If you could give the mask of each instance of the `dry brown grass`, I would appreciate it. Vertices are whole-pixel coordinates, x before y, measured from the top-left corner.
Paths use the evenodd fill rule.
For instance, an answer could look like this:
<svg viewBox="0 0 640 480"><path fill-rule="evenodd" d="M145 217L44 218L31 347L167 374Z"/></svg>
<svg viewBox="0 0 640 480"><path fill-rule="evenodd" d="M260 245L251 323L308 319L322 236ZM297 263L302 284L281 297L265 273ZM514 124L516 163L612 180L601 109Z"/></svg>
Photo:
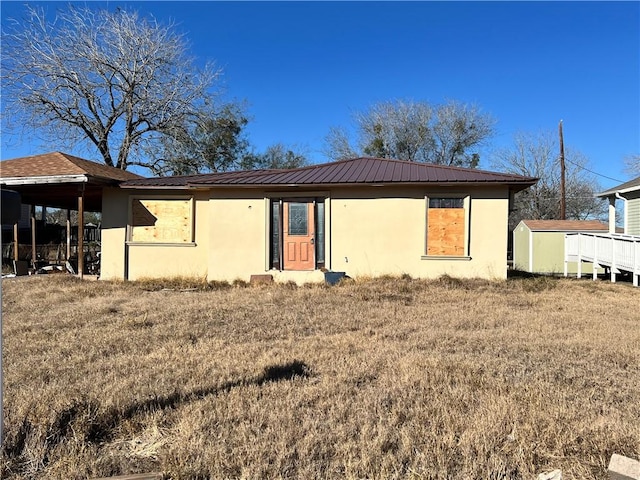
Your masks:
<svg viewBox="0 0 640 480"><path fill-rule="evenodd" d="M627 285L547 278L510 280L506 282L461 281L445 277L434 282L388 278L323 287L202 285L196 281L122 283L82 282L63 275L4 280L3 287L6 439L0 470L2 479L74 479L161 470L171 479L244 478L298 478L533 479L537 473L561 467L566 479L606 478L606 465L612 452L640 458L640 313L640 291Z"/></svg>

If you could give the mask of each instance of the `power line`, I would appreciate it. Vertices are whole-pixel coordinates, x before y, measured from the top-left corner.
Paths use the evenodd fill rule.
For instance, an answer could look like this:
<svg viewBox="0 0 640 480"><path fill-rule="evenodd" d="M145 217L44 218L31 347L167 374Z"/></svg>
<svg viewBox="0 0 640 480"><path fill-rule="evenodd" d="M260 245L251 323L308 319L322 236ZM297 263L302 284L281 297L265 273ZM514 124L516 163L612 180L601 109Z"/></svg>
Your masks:
<svg viewBox="0 0 640 480"><path fill-rule="evenodd" d="M565 157L565 161L579 168L597 176L610 180L614 181L618 183L622 183L622 181L621 180L610 177L607 176L591 170L570 160L566 158Z"/></svg>

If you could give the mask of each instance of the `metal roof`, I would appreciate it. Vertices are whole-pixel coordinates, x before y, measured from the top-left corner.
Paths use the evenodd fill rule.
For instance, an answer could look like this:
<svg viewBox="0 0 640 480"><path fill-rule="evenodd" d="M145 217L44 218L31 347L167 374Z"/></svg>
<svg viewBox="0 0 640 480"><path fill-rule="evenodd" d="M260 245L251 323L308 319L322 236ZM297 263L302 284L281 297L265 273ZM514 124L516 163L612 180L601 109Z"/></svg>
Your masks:
<svg viewBox="0 0 640 480"><path fill-rule="evenodd" d="M186 188L224 186L286 186L293 185L308 186L394 184L446 184L457 183L480 184L504 184L513 186L515 190L521 190L536 183L536 178L473 169L386 159L363 157L292 169L244 171L185 176L129 180L120 185L125 188L162 188L179 187Z"/></svg>

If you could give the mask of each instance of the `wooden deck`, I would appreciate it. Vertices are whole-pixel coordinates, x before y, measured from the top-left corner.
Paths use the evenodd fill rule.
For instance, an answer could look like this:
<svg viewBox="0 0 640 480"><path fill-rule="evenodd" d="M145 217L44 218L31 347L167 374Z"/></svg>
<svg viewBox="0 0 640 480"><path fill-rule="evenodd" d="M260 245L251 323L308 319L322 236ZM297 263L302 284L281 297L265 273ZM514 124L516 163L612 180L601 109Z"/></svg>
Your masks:
<svg viewBox="0 0 640 480"><path fill-rule="evenodd" d="M568 276L568 262L578 262L577 278L581 278L582 270L581 266L583 262L591 263L595 266L609 270L612 282L616 282L616 275L625 272L631 272L634 286L639 286L640 270L640 236L616 234L606 234L574 233L565 235L565 260L564 277ZM596 278L596 267L592 276Z"/></svg>

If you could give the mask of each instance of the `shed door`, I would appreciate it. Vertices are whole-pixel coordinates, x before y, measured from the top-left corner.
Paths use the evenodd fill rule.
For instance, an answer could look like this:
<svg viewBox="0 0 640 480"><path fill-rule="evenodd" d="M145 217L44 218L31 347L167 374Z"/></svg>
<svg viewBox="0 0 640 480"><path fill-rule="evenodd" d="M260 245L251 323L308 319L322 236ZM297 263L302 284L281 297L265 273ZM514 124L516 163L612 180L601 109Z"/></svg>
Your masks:
<svg viewBox="0 0 640 480"><path fill-rule="evenodd" d="M314 270L315 266L315 232L314 209L314 202L310 201L306 202L284 202L283 209L283 266L284 270Z"/></svg>

